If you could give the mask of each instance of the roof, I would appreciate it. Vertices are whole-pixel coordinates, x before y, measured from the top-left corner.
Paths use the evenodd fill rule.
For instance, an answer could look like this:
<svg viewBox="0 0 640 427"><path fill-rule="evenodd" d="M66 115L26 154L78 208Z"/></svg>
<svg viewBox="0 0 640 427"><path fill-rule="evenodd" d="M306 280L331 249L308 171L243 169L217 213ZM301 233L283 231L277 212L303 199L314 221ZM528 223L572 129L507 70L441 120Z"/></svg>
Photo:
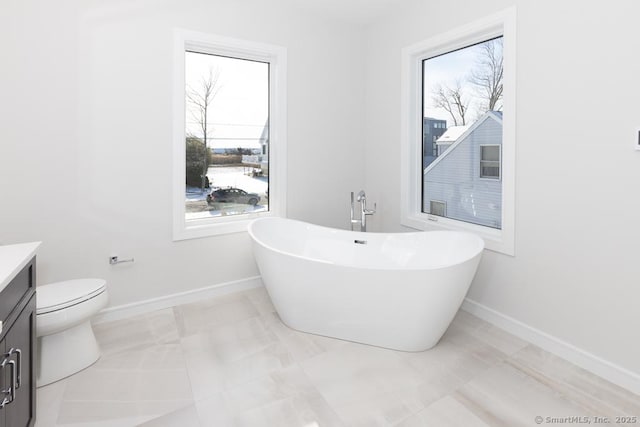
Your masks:
<svg viewBox="0 0 640 427"><path fill-rule="evenodd" d="M475 131L475 129L488 119L490 118L502 124L502 112L492 111L488 111L474 123L469 126L465 126L467 129L460 135L457 138L453 143L443 154L439 156L431 163L424 169L423 174L425 174L432 169L451 153L454 149L456 147L466 139L470 135ZM436 142L440 142L441 137ZM453 127L449 129L453 129Z"/></svg>
<svg viewBox="0 0 640 427"><path fill-rule="evenodd" d="M460 136L464 134L466 130L471 126L469 124L464 126L453 126L448 128L436 141L436 143L442 143L451 144L457 140Z"/></svg>

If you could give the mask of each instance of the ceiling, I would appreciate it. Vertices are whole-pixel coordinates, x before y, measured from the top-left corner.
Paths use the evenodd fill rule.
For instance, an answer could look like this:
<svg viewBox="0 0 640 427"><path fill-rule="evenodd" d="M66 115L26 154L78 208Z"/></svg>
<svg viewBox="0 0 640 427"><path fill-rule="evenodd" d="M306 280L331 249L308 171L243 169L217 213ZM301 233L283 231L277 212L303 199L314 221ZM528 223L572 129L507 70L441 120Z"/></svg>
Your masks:
<svg viewBox="0 0 640 427"><path fill-rule="evenodd" d="M396 7L406 0L294 0L295 4L299 7L323 14L335 19L350 22L355 24L364 25L372 23L382 16Z"/></svg>

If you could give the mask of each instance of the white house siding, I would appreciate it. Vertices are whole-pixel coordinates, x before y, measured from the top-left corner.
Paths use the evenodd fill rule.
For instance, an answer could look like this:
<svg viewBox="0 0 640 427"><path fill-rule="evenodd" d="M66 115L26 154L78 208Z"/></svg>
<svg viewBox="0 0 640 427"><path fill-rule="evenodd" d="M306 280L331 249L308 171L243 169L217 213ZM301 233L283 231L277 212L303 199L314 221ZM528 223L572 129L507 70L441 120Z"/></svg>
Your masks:
<svg viewBox="0 0 640 427"><path fill-rule="evenodd" d="M497 179L480 178L480 145L487 144L502 144L502 126L501 121L495 119L492 114L488 112L488 117L481 118L482 122L457 144L449 149L439 162L430 166L424 176L424 186L423 211L430 213L430 200L446 202L446 217L490 227L501 228L501 181Z"/></svg>

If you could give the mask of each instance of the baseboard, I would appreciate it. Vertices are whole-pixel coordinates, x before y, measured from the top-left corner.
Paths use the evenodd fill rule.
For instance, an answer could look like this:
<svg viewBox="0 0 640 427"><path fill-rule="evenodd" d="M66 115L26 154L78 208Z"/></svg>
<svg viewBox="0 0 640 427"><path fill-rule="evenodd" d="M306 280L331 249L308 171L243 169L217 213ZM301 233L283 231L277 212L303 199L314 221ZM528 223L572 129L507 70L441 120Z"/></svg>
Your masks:
<svg viewBox="0 0 640 427"><path fill-rule="evenodd" d="M640 374L636 373L612 363L575 346L494 310L482 304L467 298L462 305L462 309L514 335L564 359L615 384L640 395Z"/></svg>
<svg viewBox="0 0 640 427"><path fill-rule="evenodd" d="M256 288L262 286L262 282L260 276L256 276L234 281L217 284L211 286L169 295L118 306L106 308L96 315L92 322L94 324L123 319L133 316L142 314L183 304L195 302L204 299L228 294Z"/></svg>

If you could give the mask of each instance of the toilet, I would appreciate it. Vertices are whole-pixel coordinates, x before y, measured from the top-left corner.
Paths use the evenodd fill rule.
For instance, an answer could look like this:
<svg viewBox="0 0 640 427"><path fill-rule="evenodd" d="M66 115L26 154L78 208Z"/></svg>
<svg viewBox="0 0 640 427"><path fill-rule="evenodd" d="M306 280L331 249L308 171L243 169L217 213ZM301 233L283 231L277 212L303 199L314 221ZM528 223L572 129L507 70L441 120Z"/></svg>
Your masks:
<svg viewBox="0 0 640 427"><path fill-rule="evenodd" d="M71 375L89 366L98 360L100 353L90 322L91 318L107 305L108 295L105 281L101 279L78 279L44 285L36 287L36 329L38 358L37 359L37 388L49 384Z"/></svg>

